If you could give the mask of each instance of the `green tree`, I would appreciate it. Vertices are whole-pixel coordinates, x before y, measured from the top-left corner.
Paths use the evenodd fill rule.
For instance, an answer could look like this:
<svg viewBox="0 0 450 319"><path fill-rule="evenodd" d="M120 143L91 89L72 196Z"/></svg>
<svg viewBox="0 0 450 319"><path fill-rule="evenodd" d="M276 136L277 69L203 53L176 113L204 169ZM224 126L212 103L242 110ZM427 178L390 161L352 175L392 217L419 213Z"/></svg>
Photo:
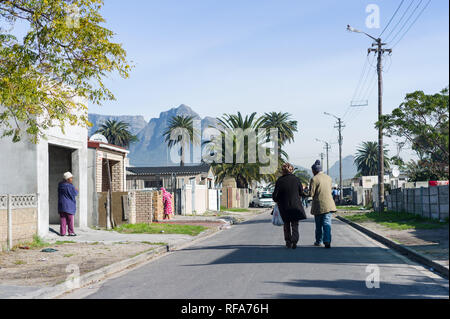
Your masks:
<svg viewBox="0 0 450 319"><path fill-rule="evenodd" d="M221 143L213 144L212 152L219 151L222 156L221 162L212 164L213 169L216 176L216 180L219 184L227 177L233 177L236 181L238 188L248 188L253 181L261 181L263 177L259 171L261 164L257 161L254 163L243 162L245 163L236 163L236 154L242 151L244 155L244 162L248 157L248 139L244 137L243 139L244 143L238 143L238 139L242 137L238 134L233 136L233 163L226 163L226 156L225 137L227 130L231 130L236 133L236 129L242 129L242 132L248 129L256 132L259 126L260 122L256 116L256 112L253 113L244 117L239 111L237 114L225 114L221 117L217 119L219 126L217 127L221 132ZM256 143L261 143L261 139L256 135Z"/></svg>
<svg viewBox="0 0 450 319"><path fill-rule="evenodd" d="M276 128L278 131L278 148L279 160L282 162L286 161L284 159L288 160L288 154L283 150L283 146L287 143L294 142L294 134L298 131L297 127L298 123L297 121L291 119L292 115L288 113L278 112L270 112L263 115L260 120L260 127L269 129L272 128Z"/></svg>
<svg viewBox="0 0 450 319"><path fill-rule="evenodd" d="M297 121L293 121L289 113L274 112L266 113L262 116L258 118L256 112L244 116L239 112L236 114L225 114L221 117L217 119L219 124L217 128L221 131L222 144L214 144L212 152L218 151L222 155L222 159L221 163L213 163L213 167L219 183L226 177L234 177L239 187L247 187L254 181L265 181L273 184L280 175L279 171L282 165L288 157L283 147L286 143L294 141L294 134L297 130ZM277 136L278 150L277 173L260 175L260 168L266 165L261 163L257 157L256 163L237 163L235 156L241 151L244 155L244 160L248 158L248 138L244 136L240 136L236 129L241 129L242 135L247 130L254 131L256 138L256 145L262 146L270 141L270 131L262 131L259 129L268 129L273 128L278 129ZM233 142L233 163L226 163L225 158L225 136L228 129L236 133ZM237 143L237 139L242 139L245 143ZM210 141L205 142L210 144Z"/></svg>
<svg viewBox="0 0 450 319"><path fill-rule="evenodd" d="M379 164L378 155L378 143L369 141L370 142L363 142L361 146L357 151L355 158L355 163L357 167L359 173L363 176L374 176L378 174L378 162ZM390 165L389 164L388 152L384 145L384 165L385 169L389 169Z"/></svg>
<svg viewBox="0 0 450 319"><path fill-rule="evenodd" d="M88 126L87 107L88 102L95 104L114 99L114 95L104 84L105 77L112 73L117 73L123 78L127 78L130 70L126 57L126 53L121 44L112 42L114 33L102 25L105 21L99 12L103 4L103 0L1 0L0 5L0 125L1 137L12 136L14 142L19 141L24 133L34 142L45 136L45 131L50 127L58 126L64 131L65 124ZM23 39L16 37L15 25L27 26Z"/></svg>
<svg viewBox="0 0 450 319"><path fill-rule="evenodd" d="M397 155L390 158L390 163L397 166L401 169L403 169L405 167L405 163L404 160L399 156Z"/></svg>
<svg viewBox="0 0 450 319"><path fill-rule="evenodd" d="M137 136L133 135L129 130L129 124L122 121L108 120L102 124L96 132L101 134L105 136L109 143L115 145L128 148L132 142L137 142L138 140Z"/></svg>
<svg viewBox="0 0 450 319"><path fill-rule="evenodd" d="M294 172L294 175L298 177L302 183L302 184L309 185L310 181L312 177L310 173L306 170L304 169L300 169L296 168Z"/></svg>
<svg viewBox="0 0 450 319"><path fill-rule="evenodd" d="M440 180L442 175L440 174L435 174L431 164L426 160L420 160L416 161L412 160L406 164L406 173L410 182L416 182L434 180Z"/></svg>
<svg viewBox="0 0 450 319"><path fill-rule="evenodd" d="M425 172L429 173L428 179L422 176L426 180L439 178L440 179L449 179L449 91L447 87L439 93L431 95L427 95L421 91L417 91L406 95L405 101L390 114L383 116L377 126L382 125L386 132L386 136L396 136L402 139L412 147L419 157L419 161L411 164L414 166L418 163L422 166L427 166Z"/></svg>
<svg viewBox="0 0 450 319"><path fill-rule="evenodd" d="M199 132L193 128L193 122L194 116L178 115L172 117L169 121L167 129L163 132L163 136L164 136L169 148L174 146L180 144L180 166L184 166L185 160L185 149L189 142L190 143L196 144L200 142L199 136ZM171 139L171 135L176 136L176 139Z"/></svg>

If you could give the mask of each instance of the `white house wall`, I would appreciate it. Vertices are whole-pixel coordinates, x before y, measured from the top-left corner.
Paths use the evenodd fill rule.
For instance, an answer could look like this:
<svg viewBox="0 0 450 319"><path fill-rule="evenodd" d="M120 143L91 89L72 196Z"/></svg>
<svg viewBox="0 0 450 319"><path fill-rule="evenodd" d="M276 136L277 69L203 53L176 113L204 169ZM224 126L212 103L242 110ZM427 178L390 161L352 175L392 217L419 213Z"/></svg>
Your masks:
<svg viewBox="0 0 450 319"><path fill-rule="evenodd" d="M37 160L37 154L36 145L26 141L22 141L17 143L13 143L10 137L0 138L0 194L28 194L37 193L37 184L36 186L37 174L35 164Z"/></svg>

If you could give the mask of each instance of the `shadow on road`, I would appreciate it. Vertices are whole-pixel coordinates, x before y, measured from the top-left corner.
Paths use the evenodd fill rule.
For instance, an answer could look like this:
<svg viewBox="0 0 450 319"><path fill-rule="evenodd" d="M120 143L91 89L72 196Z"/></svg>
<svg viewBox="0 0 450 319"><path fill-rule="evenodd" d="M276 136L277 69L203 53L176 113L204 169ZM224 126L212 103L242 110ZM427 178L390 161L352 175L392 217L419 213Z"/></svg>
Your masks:
<svg viewBox="0 0 450 319"><path fill-rule="evenodd" d="M230 253L206 265L219 264L232 264L265 263L330 263L335 264L340 263L345 264L349 263L370 264L394 264L404 263L402 260L387 252L389 250L379 247L334 247L328 250L322 247L306 246L299 246L296 250L288 249L280 245L222 245L218 246L199 246L187 248L180 251L211 250L229 250ZM206 264L194 264L189 266L198 266Z"/></svg>
<svg viewBox="0 0 450 319"><path fill-rule="evenodd" d="M374 299L378 298L383 299L388 298L392 299L411 298L424 298L424 293L429 298L443 298L447 292L440 288L436 289L435 283L429 278L422 276L413 279L410 284L392 283L382 281L379 288L374 288L370 289L365 286L365 282L360 280L307 280L301 279L288 282L265 282L268 284L279 284L299 288L299 291L305 291L309 288L316 290L321 289L327 290L333 292L335 290L336 294L331 293L327 294L322 293L312 294L278 294L275 298L287 299L310 298L318 299L329 298L340 298L344 299L351 298L369 298Z"/></svg>

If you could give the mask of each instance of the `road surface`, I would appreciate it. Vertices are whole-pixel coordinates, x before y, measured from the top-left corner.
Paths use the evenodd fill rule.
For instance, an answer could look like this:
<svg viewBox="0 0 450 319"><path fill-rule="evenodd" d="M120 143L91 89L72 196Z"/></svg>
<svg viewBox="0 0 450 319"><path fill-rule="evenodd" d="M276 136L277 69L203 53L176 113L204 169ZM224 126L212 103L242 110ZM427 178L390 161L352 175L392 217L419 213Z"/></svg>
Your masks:
<svg viewBox="0 0 450 319"><path fill-rule="evenodd" d="M173 252L165 256L96 285L80 289L65 297L72 298L136 298L193 299L238 298L236 299L261 298L449 298L448 281L426 270L336 219L333 219L333 235L332 250L313 246L314 238L314 220L310 218L300 223L300 246L295 250L284 248L282 228L271 225L268 211L247 222L232 227L182 250ZM377 266L379 270L379 288L368 288L366 280L369 275L376 276Z"/></svg>

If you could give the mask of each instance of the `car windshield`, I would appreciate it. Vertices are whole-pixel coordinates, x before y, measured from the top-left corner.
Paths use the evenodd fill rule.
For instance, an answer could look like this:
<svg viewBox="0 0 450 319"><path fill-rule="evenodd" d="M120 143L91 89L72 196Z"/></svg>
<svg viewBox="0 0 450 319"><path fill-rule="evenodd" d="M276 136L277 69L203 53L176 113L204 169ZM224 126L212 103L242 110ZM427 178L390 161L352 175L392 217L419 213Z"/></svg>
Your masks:
<svg viewBox="0 0 450 319"><path fill-rule="evenodd" d="M264 193L266 194L261 194L260 198L264 198L262 199L266 198L270 198L271 199L272 198L272 194L268 193Z"/></svg>

